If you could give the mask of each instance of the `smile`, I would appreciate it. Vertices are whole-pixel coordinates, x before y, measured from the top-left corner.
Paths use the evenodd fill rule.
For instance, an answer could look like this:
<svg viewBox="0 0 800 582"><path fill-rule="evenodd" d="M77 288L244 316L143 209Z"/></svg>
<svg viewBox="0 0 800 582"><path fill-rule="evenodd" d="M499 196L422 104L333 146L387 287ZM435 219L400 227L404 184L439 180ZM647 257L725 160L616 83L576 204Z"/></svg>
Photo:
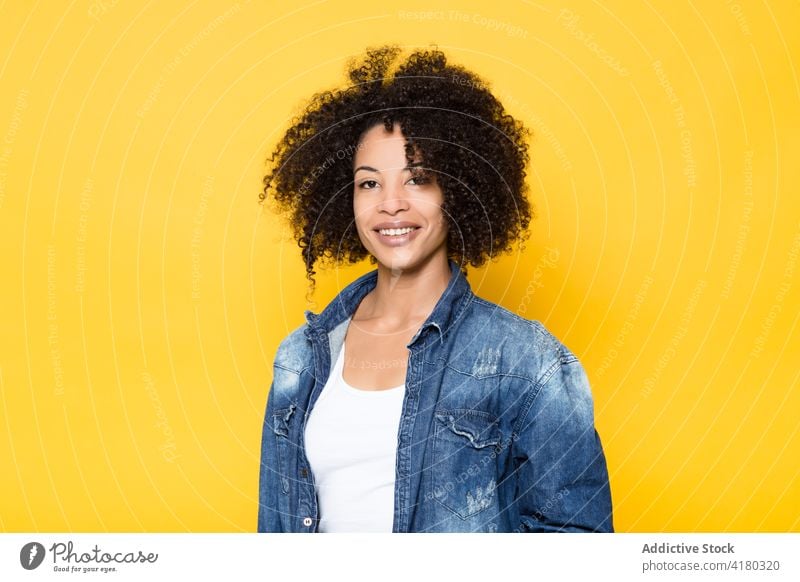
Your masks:
<svg viewBox="0 0 800 582"><path fill-rule="evenodd" d="M409 244L417 237L422 228L420 227L403 227L401 228L393 228L379 229L375 231L378 239L383 245L394 247Z"/></svg>
<svg viewBox="0 0 800 582"><path fill-rule="evenodd" d="M420 227L405 227L403 228L399 228L381 229L378 231L381 235L388 236L401 236L407 234L412 231Z"/></svg>

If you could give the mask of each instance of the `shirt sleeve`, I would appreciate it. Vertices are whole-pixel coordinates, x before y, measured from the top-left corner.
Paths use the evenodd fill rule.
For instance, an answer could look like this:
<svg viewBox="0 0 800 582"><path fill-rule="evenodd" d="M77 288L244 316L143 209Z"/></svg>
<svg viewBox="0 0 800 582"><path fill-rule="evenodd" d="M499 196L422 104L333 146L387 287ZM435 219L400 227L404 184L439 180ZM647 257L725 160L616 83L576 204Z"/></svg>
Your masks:
<svg viewBox="0 0 800 582"><path fill-rule="evenodd" d="M277 446L275 434L272 428L273 402L273 384L270 388L262 430L261 456L259 486L259 504L257 530L259 533L268 532L283 532L278 506L279 469L277 459Z"/></svg>
<svg viewBox="0 0 800 582"><path fill-rule="evenodd" d="M520 521L518 532L613 532L610 488L604 452L594 424L593 401L587 377L575 355L563 356L545 371L537 384L532 387L527 410L516 423L512 443L512 454L517 475L516 501Z"/></svg>

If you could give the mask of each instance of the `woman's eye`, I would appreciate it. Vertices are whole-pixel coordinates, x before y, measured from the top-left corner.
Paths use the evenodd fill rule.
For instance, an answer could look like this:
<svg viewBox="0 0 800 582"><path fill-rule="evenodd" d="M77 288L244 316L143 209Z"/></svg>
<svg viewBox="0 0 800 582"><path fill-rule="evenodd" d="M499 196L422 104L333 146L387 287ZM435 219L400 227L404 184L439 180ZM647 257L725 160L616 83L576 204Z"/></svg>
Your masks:
<svg viewBox="0 0 800 582"><path fill-rule="evenodd" d="M407 184L416 185L418 186L430 183L431 181L430 179L424 176L417 176L410 178L407 182ZM358 187L361 189L373 189L379 186L378 181L370 179L358 183Z"/></svg>
<svg viewBox="0 0 800 582"><path fill-rule="evenodd" d="M413 182L413 185L423 185L429 183L430 181L429 179L423 176L415 176L417 177L413 177L409 180L409 184Z"/></svg>

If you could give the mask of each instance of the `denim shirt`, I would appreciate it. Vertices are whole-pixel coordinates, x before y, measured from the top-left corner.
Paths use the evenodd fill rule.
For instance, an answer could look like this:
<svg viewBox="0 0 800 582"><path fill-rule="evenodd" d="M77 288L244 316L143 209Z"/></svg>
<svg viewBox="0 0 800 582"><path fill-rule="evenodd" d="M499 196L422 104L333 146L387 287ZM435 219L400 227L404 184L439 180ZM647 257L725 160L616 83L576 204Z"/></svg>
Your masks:
<svg viewBox="0 0 800 582"><path fill-rule="evenodd" d="M450 259L451 279L435 307L410 342L405 394L398 431L392 532L613 532L610 490L604 453L594 425L593 402L587 377L578 359L539 322L527 320L473 294L467 280L456 263ZM369 272L351 283L318 315L306 310L306 323L289 334L280 344L274 362L273 382L268 395L262 436L258 524L258 532L317 532L320 516L313 475L304 446L305 425L342 346L348 324L362 298L377 285L377 271Z"/></svg>

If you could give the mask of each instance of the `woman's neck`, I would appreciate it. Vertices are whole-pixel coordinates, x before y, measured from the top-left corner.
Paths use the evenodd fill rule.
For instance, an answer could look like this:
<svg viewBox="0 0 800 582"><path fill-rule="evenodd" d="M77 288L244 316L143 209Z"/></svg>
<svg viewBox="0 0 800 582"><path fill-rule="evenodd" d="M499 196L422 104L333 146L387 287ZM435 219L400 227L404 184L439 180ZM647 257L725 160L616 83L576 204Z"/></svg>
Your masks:
<svg viewBox="0 0 800 582"><path fill-rule="evenodd" d="M357 320L380 320L387 326L404 326L412 321L421 323L429 316L448 284L451 274L447 256L443 254L433 257L424 264L410 270L393 269L379 263L376 287L362 301L357 311Z"/></svg>

